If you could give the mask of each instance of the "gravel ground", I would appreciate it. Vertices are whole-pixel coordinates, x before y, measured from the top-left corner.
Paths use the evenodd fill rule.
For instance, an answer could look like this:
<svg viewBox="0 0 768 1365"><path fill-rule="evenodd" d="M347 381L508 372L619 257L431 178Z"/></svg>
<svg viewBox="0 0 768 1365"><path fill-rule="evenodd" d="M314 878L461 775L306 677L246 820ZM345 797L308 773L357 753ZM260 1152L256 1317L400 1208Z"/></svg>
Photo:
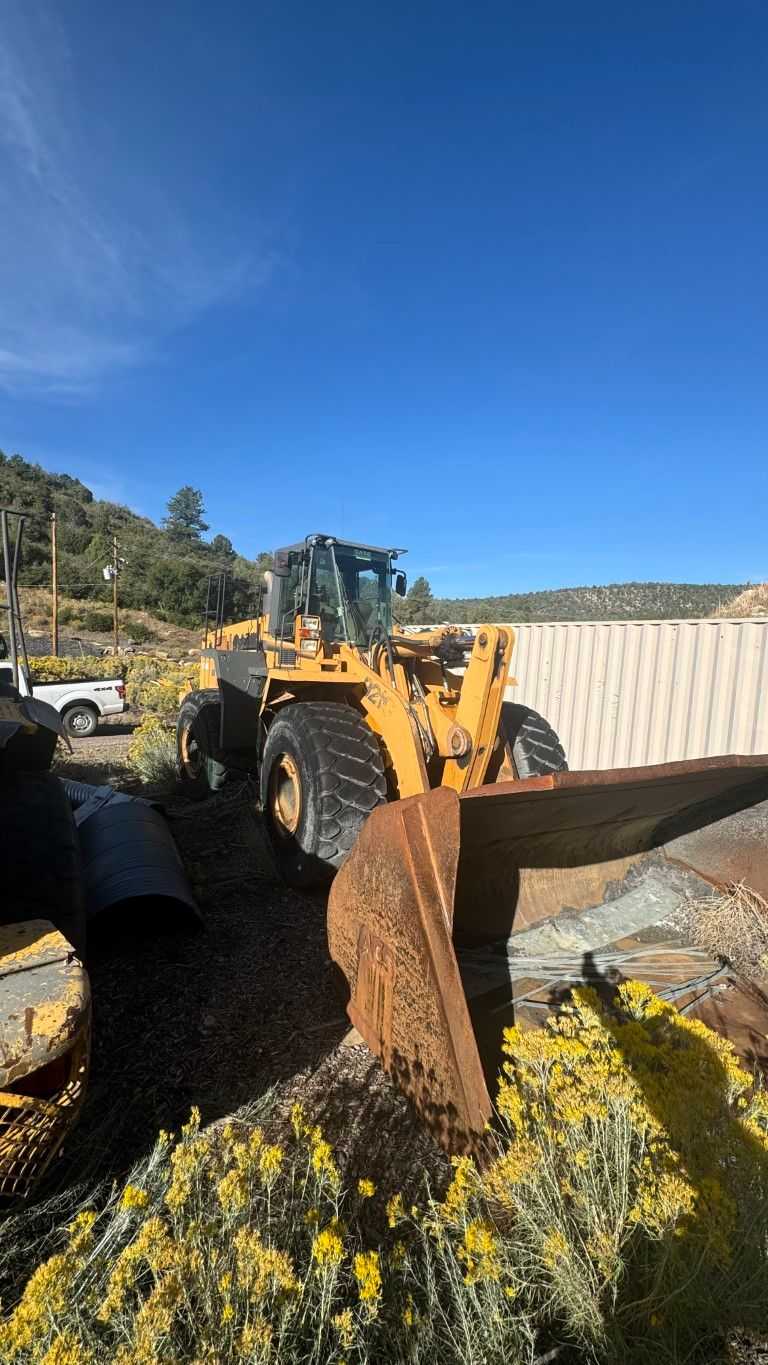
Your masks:
<svg viewBox="0 0 768 1365"><path fill-rule="evenodd" d="M407 1187L426 1167L439 1183L446 1164L367 1049L344 1042L349 1030L336 971L327 952L324 898L294 893L278 879L249 785L232 785L206 803L166 800L166 811L201 910L202 924L181 920L139 924L108 915L91 927L89 961L94 1003L92 1080L80 1122L41 1194L57 1193L77 1182L119 1177L150 1147L159 1128L177 1129L195 1103L207 1123L230 1115L276 1086L285 1103L297 1096L316 1114L352 1176L371 1171L382 1186ZM58 771L138 791L124 764L131 733L115 726L89 740L74 741L75 754L59 759Z"/></svg>

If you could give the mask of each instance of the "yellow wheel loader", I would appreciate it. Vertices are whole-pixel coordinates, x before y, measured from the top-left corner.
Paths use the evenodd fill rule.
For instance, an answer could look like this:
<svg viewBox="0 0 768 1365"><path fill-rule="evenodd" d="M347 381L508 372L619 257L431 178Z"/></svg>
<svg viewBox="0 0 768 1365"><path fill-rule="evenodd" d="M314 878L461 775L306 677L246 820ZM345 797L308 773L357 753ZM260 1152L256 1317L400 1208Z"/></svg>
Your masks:
<svg viewBox="0 0 768 1365"><path fill-rule="evenodd" d="M610 981L638 975L686 1007L720 1006L732 983L721 965L690 945L677 929L684 907L717 887L745 879L758 892L768 896L767 817L768 757L728 757L611 772L569 773L561 744L543 717L505 699L515 634L510 627L484 625L470 638L451 628L407 634L393 626L392 597L405 591L405 575L395 567L401 550L361 545L319 533L276 553L263 601L250 620L224 626L222 581L207 612L199 689L183 699L178 722L178 772L191 797L203 797L237 771L253 773L273 848L285 878L299 888L333 880L328 903L328 944L349 985L348 1016L446 1147L456 1152L478 1146L489 1117L502 1028L513 1019L534 1024L575 980ZM760 992L737 1010L743 1051L767 1028Z"/></svg>

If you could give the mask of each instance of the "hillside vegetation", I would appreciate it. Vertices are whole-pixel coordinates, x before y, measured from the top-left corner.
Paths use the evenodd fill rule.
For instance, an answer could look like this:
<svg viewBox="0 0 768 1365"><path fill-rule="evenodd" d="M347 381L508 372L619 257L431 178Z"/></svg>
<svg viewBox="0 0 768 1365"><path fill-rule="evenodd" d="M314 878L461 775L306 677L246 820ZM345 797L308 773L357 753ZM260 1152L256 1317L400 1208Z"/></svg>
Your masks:
<svg viewBox="0 0 768 1365"><path fill-rule="evenodd" d="M93 632L107 631L111 584L103 579L103 569L112 562L112 537L117 535L121 560L120 601L122 610L150 613L154 619L197 630L203 613L208 575L225 568L230 575L226 607L228 620L249 616L270 556L264 552L251 561L238 553L224 534L205 541L202 494L188 486L171 497L163 527L119 504L95 499L90 489L72 475L51 473L17 455L0 454L0 503L30 512L23 557L22 585L32 588L50 585L50 515L57 513L60 589L64 608L63 627ZM435 598L425 578L417 578L404 602L397 604L400 619L416 623L452 622L653 619L714 615L744 592L745 584L685 584L642 582L568 588L487 597ZM78 609L76 603L93 604L94 615ZM139 630L140 642L150 637Z"/></svg>
<svg viewBox="0 0 768 1365"><path fill-rule="evenodd" d="M66 655L98 654L112 645L113 635L111 604L59 595L60 653ZM186 655L199 648L201 641L200 622L190 629L161 619L146 611L120 609L119 617L119 637L121 646L150 646L153 654L167 654L172 657ZM20 589L21 607L28 650L33 657L49 655L51 646L51 590L47 587Z"/></svg>
<svg viewBox="0 0 768 1365"><path fill-rule="evenodd" d="M169 514L163 529L122 505L96 499L83 483L68 474L53 474L17 455L7 456L0 451L0 504L30 513L25 530L20 581L24 587L49 586L51 575L51 513L57 514L60 589L63 599L103 604L102 613L109 612L112 588L102 571L113 562L112 536L118 537L121 565L119 585L120 607L150 612L159 619L187 627L199 627L204 606L208 575L225 568L230 575L226 612L235 619L249 614L264 567L271 562L268 554L251 561L236 552L228 538L220 534L205 542L201 533L209 529L202 519L202 500L195 489L182 489L169 502Z"/></svg>
<svg viewBox="0 0 768 1365"><path fill-rule="evenodd" d="M500 621L515 623L525 622L697 618L712 615L743 591L744 585L646 582L626 583L547 590L482 598L421 598L409 620L415 622L443 622L478 623Z"/></svg>

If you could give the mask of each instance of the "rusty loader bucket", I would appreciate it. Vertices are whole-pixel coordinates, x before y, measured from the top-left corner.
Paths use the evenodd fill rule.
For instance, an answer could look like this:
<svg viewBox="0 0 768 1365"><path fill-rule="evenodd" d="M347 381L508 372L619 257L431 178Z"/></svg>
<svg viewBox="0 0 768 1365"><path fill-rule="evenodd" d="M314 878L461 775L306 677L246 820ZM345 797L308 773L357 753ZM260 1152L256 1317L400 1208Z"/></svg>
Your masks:
<svg viewBox="0 0 768 1365"><path fill-rule="evenodd" d="M489 1117L503 1027L512 1022L537 1023L575 980L608 980L631 974L665 986L669 999L690 1001L723 978L723 966L675 936L676 914L693 899L740 881L768 899L768 756L719 758L624 770L564 773L483 787L461 796L445 787L379 808L372 814L331 889L328 913L329 950L349 983L349 1018L444 1146L453 1153L476 1148ZM768 1026L767 1002L760 1002L758 1025Z"/></svg>

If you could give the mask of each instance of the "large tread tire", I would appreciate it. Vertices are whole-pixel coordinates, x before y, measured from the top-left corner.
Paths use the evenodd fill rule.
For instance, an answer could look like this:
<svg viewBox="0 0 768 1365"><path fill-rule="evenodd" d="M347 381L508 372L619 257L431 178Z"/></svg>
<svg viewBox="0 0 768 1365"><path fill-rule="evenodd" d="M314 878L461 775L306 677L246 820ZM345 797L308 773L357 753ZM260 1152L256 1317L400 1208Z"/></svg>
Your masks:
<svg viewBox="0 0 768 1365"><path fill-rule="evenodd" d="M187 695L181 705L177 722L177 771L184 794L193 800L202 800L219 790L227 779L226 765L221 761L219 741L220 731L220 697L217 689L201 689Z"/></svg>
<svg viewBox="0 0 768 1365"><path fill-rule="evenodd" d="M501 729L511 750L513 763L518 779L545 775L568 770L565 752L559 737L543 716L524 705L505 702L502 706Z"/></svg>
<svg viewBox="0 0 768 1365"><path fill-rule="evenodd" d="M281 872L289 884L299 887L327 884L346 858L371 812L388 798L383 759L378 742L360 714L347 704L298 702L285 707L272 722L265 743L260 772L260 795L266 823ZM275 781L287 763L299 785L298 820L295 829L288 831L275 817Z"/></svg>
<svg viewBox="0 0 768 1365"><path fill-rule="evenodd" d="M2 864L2 905L0 909L0 923L7 924L42 919L50 920L82 958L86 944L86 926L79 842L71 806L60 780L49 772L33 773L5 773L0 784L0 827L7 852Z"/></svg>

